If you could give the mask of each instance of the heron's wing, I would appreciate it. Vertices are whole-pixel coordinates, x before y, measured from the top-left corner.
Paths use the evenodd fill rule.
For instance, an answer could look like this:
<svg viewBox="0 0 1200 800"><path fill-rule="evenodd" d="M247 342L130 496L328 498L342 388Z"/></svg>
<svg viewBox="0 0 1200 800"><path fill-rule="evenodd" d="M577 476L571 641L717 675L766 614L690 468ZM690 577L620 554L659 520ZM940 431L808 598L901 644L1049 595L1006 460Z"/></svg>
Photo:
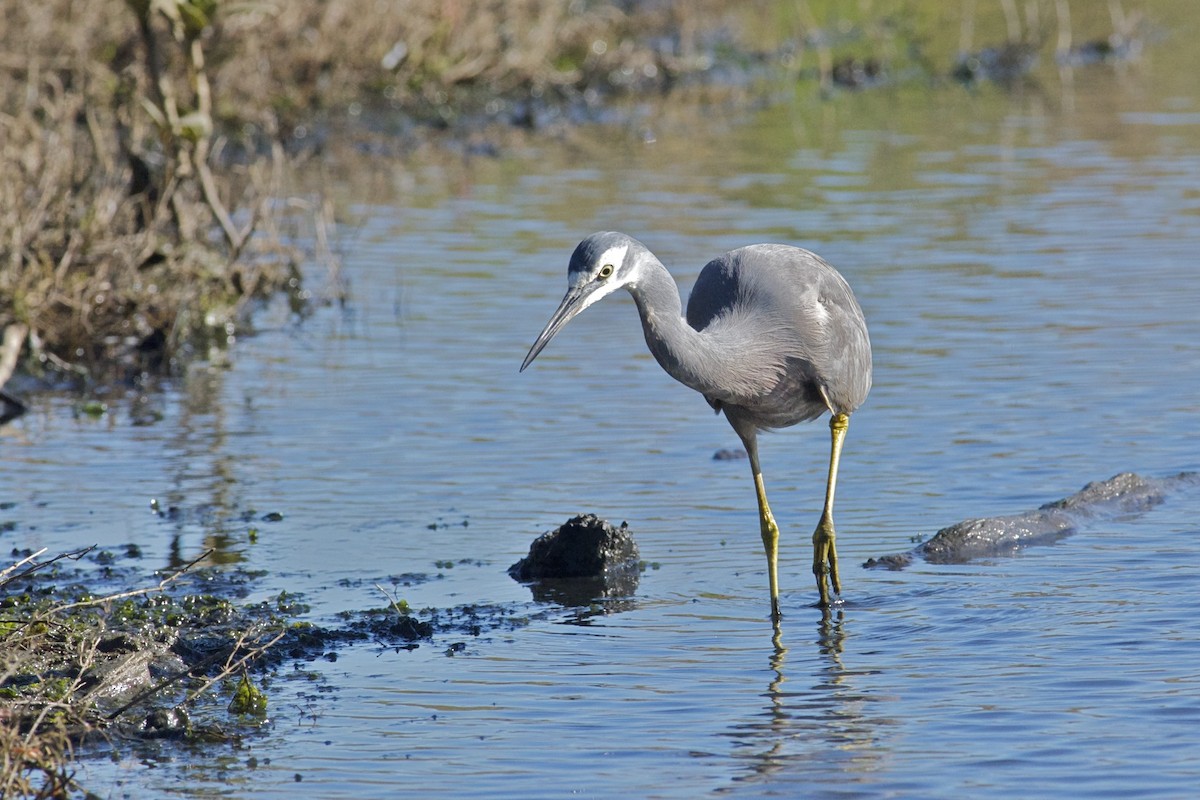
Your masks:
<svg viewBox="0 0 1200 800"><path fill-rule="evenodd" d="M734 253L728 253L709 262L702 270L698 277L689 297L686 312L686 320L693 329L704 331L716 318L732 313L741 296L740 272L736 261L731 258Z"/></svg>
<svg viewBox="0 0 1200 800"><path fill-rule="evenodd" d="M728 365L730 396L718 398L724 402L759 408L763 415L790 419L787 425L829 410L850 412L861 403L870 387L871 367L870 347L862 312L846 280L832 267L812 252L785 245L764 244L741 248L712 261L702 271L688 301L687 322L694 328L708 333L722 344L714 349L730 354L736 363Z"/></svg>

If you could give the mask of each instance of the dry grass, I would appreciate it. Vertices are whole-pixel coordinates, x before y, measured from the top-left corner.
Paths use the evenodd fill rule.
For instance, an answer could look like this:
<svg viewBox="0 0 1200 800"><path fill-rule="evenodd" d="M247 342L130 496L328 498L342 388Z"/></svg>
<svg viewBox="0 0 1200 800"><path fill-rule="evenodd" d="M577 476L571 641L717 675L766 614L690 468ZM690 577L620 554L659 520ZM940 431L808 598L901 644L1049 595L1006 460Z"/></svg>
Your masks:
<svg viewBox="0 0 1200 800"><path fill-rule="evenodd" d="M315 107L373 98L410 111L462 103L478 93L492 97L565 88L579 88L609 79L614 72L653 73L661 81L690 68L699 31L723 26L725 10L737 4L710 0L643 3L584 2L577 0L411 0L401 3L372 0L350 0L329 4L296 3L274 17L269 26L257 26L262 16L244 20L258 32L228 64L233 74L243 74L236 62L259 65L258 82L217 80L232 89L228 97L238 108L245 105L239 98L267 101L280 113L305 115ZM654 37L673 40L671 46L647 44Z"/></svg>
<svg viewBox="0 0 1200 800"><path fill-rule="evenodd" d="M148 8L143 27L133 9L120 2L92 3L57 0L43 4L2 3L6 24L0 36L0 282L0 331L20 331L26 369L55 368L82 375L110 374L113 367L132 372L165 367L180 345L205 334L224 338L240 320L247 301L283 286L294 274L294 259L273 236L256 235L278 189L283 162L277 148L237 163L219 154L228 141L214 133L203 40L217 33L183 34L167 14Z"/></svg>

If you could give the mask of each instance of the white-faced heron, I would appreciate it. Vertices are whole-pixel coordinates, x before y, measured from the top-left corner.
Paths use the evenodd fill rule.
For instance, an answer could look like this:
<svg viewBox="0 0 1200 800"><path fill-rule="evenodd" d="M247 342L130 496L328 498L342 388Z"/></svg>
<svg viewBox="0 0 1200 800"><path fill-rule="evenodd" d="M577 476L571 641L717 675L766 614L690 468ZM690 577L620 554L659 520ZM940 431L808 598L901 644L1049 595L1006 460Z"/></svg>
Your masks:
<svg viewBox="0 0 1200 800"><path fill-rule="evenodd" d="M812 252L783 244L757 244L730 251L706 264L694 285L684 319L677 285L665 266L640 242L619 232L600 232L585 238L574 251L568 267L568 292L520 366L522 372L577 313L623 286L636 301L648 347L662 368L677 380L703 394L710 406L724 414L746 448L756 489L762 539L766 550L773 620L779 620L777 561L779 530L768 505L758 457L757 431L791 426L829 412L832 441L824 508L813 537L813 570L823 608L840 592L833 517L834 496L841 450L851 414L863 403L872 383L872 355L863 313L847 281L832 267Z"/></svg>

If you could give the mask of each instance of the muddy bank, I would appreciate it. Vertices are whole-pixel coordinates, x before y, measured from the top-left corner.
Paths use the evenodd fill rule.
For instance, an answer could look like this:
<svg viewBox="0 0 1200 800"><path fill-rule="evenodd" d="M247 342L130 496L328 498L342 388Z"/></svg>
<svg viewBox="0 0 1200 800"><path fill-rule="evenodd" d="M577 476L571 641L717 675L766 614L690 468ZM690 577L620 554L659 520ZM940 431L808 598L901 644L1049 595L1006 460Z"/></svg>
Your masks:
<svg viewBox="0 0 1200 800"><path fill-rule="evenodd" d="M371 581L360 582L363 597L378 597L379 606L341 611L317 623L302 596L285 592L257 602L246 602L266 574L204 565L206 554L177 570L148 578L140 567L141 549L132 544L106 550L92 547L56 556L13 550L11 564L0 570L0 747L7 755L0 773L0 796L72 796L87 789L74 783L73 758L102 756L124 749L240 741L253 736L278 712L272 701L275 685L298 673L318 688L328 684L317 664L336 661L344 647L367 646L397 654L429 646L449 657L466 652L493 633L517 629L562 610L543 606L468 603L451 607L415 609ZM411 586L438 578L437 573L394 576L392 587Z"/></svg>
<svg viewBox="0 0 1200 800"><path fill-rule="evenodd" d="M1074 533L1090 524L1114 517L1141 514L1162 503L1173 493L1189 487L1200 486L1200 473L1187 472L1160 479L1145 478L1133 473L1121 473L1107 480L1089 483L1077 493L1020 514L968 519L941 529L932 537L908 552L872 558L863 564L865 568L904 569L917 558L936 564L964 563L976 559L1010 554L1029 546L1051 544Z"/></svg>
<svg viewBox="0 0 1200 800"><path fill-rule="evenodd" d="M366 646L396 653L431 647L450 657L465 652L494 633L514 630L552 616L568 623L610 611L634 593L643 563L626 525L616 527L592 515L580 515L534 541L529 556L511 567L510 575L532 586L533 603L466 603L444 608L412 608L400 594L416 586L441 579L448 568L487 567L479 561L435 562L436 570L360 580L340 585L379 602L377 606L339 611L316 619L303 596L285 591L264 600L248 602L268 574L211 564L212 550L173 570L146 575L140 546L90 547L56 555L13 548L10 565L0 570L0 744L10 752L33 752L21 740L45 743L37 752L54 756L47 760L27 759L0 776L1 797L40 773L48 786L69 782L71 748L82 745L103 750L108 742L216 742L250 736L271 717L271 681L310 662L335 661L346 646ZM208 517L209 508L162 507L153 502L152 511L165 520ZM277 512L243 511L239 519L251 523L283 517ZM323 682L318 670L311 680Z"/></svg>

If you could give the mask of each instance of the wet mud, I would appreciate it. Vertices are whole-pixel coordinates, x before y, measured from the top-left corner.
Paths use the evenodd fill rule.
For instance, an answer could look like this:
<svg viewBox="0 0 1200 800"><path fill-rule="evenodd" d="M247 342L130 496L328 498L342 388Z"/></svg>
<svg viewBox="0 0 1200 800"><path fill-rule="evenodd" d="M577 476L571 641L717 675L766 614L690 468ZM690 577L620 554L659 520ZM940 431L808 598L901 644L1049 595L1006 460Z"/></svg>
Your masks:
<svg viewBox="0 0 1200 800"><path fill-rule="evenodd" d="M939 530L933 537L907 552L872 558L864 563L863 567L898 570L907 567L917 558L933 564L961 564L977 559L1008 555L1030 546L1051 544L1073 534L1090 524L1115 517L1141 514L1164 502L1171 493L1190 487L1200 486L1200 473L1186 472L1160 479L1145 478L1134 473L1121 473L1109 479L1090 483L1077 493L1020 514L967 519Z"/></svg>
<svg viewBox="0 0 1200 800"><path fill-rule="evenodd" d="M617 527L591 513L572 517L561 526L538 537L531 545L528 555L509 567L509 575L518 581L529 585L535 600L570 607L587 606L601 599L630 597L636 592L641 569L640 551L625 522Z"/></svg>
<svg viewBox="0 0 1200 800"><path fill-rule="evenodd" d="M357 582L365 595L379 595L382 606L341 611L317 623L302 595L285 592L252 604L244 601L264 579L264 573L204 566L202 557L160 586L157 573L144 591L129 588L147 584L140 548L132 545L105 550L92 547L54 558L15 549L11 555L24 563L0 575L0 718L32 730L47 707L65 707L63 731L75 744L103 748L106 742L225 742L251 736L269 717L272 682L307 669L305 663L335 662L346 647L367 646L399 654L422 647L434 647L449 657L466 652L490 634L514 630L564 610L526 604L465 604L451 607L414 609L377 588L386 578ZM436 580L438 573L411 573L389 579L396 588ZM620 533L604 552L625 554ZM327 682L316 669L309 678L321 685ZM220 687L237 688L230 702Z"/></svg>

